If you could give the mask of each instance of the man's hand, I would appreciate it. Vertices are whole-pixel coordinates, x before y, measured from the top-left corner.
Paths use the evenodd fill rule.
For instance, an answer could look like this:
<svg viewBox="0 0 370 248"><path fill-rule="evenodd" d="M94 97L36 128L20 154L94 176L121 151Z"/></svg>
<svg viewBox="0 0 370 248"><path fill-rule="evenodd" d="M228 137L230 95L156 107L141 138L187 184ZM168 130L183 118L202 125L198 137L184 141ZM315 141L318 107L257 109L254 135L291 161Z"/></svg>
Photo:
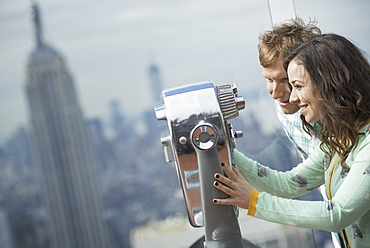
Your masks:
<svg viewBox="0 0 370 248"><path fill-rule="evenodd" d="M215 199L212 201L216 204L227 205L235 205L241 208L248 209L251 194L254 188L249 184L239 171L238 169L233 166L231 169L229 165L221 163L224 172L227 177L217 173L213 177L217 180L214 182L214 186L225 193L231 197L223 199Z"/></svg>

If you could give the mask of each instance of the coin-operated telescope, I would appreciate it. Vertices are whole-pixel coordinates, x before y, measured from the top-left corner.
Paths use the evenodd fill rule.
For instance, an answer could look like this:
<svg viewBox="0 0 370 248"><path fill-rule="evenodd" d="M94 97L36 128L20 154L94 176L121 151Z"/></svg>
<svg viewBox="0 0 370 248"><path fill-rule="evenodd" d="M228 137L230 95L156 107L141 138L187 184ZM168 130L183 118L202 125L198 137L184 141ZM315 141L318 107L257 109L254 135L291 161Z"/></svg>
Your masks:
<svg viewBox="0 0 370 248"><path fill-rule="evenodd" d="M238 96L235 84L216 85L210 81L185 85L163 90L162 94L163 104L154 108L157 119L167 121L170 135L161 139L162 144L167 162L175 162L184 196L190 224L195 227L205 227L205 238L204 247L211 248L243 248L243 242L237 218L237 210L234 206L218 205L213 203L213 198L225 198L229 196L213 186L215 172L222 174L221 161L230 166L234 164L233 150L235 146L235 139L242 136L242 132L234 132L231 124L226 121L238 116L238 111L245 108L245 102L243 98Z"/></svg>

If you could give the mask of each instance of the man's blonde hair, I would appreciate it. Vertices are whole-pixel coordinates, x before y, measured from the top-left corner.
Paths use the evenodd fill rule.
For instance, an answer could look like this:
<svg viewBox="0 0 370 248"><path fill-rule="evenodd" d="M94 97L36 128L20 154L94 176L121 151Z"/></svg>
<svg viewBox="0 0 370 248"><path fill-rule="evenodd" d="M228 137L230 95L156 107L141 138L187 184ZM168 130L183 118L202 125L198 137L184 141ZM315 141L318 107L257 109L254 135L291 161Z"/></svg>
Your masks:
<svg viewBox="0 0 370 248"><path fill-rule="evenodd" d="M266 68L270 65L277 59L281 57L285 58L290 52L300 44L308 40L310 37L321 34L321 30L316 26L316 21L311 21L306 25L302 19L297 17L279 25L275 25L271 31L267 31L259 36L259 43L258 47L259 51L259 58L261 66Z"/></svg>

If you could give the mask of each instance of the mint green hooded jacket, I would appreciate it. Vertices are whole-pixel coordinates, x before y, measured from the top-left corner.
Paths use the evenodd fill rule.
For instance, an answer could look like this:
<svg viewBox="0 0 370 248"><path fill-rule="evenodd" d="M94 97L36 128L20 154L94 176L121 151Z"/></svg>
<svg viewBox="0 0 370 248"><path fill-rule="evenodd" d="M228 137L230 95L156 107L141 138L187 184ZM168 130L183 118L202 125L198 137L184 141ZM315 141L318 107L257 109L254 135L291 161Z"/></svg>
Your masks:
<svg viewBox="0 0 370 248"><path fill-rule="evenodd" d="M357 247L370 247L370 124L359 130L360 139L357 146L347 157L345 169L341 166L338 158L334 158L328 163L327 156L318 146L306 160L287 172L280 172L262 165L246 157L241 152L235 151L235 159L237 167L245 178L255 189L252 194L248 210L248 214L261 219L277 223L306 228L323 230L333 232L340 232L345 228L345 234L350 242L351 248ZM327 188L328 201L307 201L291 199L305 194L323 184ZM270 154L275 157L279 154Z"/></svg>

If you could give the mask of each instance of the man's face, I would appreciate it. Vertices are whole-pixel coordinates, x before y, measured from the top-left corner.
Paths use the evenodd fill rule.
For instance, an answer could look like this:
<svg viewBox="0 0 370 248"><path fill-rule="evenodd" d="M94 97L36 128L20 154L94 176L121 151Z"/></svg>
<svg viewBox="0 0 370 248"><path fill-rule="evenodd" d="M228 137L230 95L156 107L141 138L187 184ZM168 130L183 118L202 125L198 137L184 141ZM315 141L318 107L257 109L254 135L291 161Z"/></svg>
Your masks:
<svg viewBox="0 0 370 248"><path fill-rule="evenodd" d="M290 84L289 83L287 74L283 66L283 59L284 58L280 57L273 62L269 67L263 68L263 75L266 79L267 83L267 90L271 95L273 99L277 100L284 114L292 114L296 113L299 109L298 105L294 103L290 103L289 100L291 92Z"/></svg>

